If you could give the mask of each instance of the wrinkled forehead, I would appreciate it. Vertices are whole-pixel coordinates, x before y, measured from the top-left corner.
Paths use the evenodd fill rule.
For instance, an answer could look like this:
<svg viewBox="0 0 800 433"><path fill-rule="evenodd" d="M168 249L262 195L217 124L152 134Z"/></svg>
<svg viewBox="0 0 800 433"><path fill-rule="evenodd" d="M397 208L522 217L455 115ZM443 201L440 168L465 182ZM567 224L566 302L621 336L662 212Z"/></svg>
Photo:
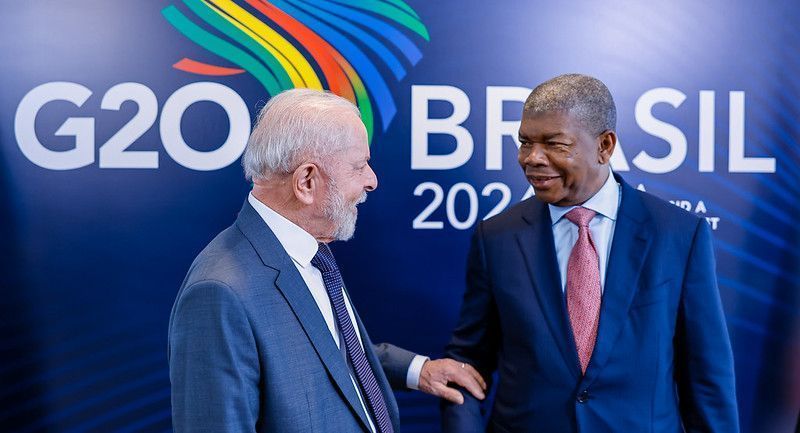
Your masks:
<svg viewBox="0 0 800 433"><path fill-rule="evenodd" d="M523 111L522 116L522 122L529 120L537 120L538 127L544 124L563 127L568 125L572 130L584 132L591 135L596 135L602 132L606 127L595 119L597 110L585 104L578 104L566 109L550 110L540 110L532 109Z"/></svg>
<svg viewBox="0 0 800 433"><path fill-rule="evenodd" d="M536 112L531 110L524 112L520 125L519 132L520 137L530 137L551 136L572 134L586 129L579 121L577 116L570 111L557 110L553 111Z"/></svg>
<svg viewBox="0 0 800 433"><path fill-rule="evenodd" d="M368 136L366 128L361 118L353 113L349 112L344 114L342 120L346 125L345 130L347 131L346 144L345 142L346 147L354 146L363 151L368 152L369 150Z"/></svg>
<svg viewBox="0 0 800 433"><path fill-rule="evenodd" d="M338 137L339 141L338 159L341 159L349 161L357 159L369 158L369 143L366 128L360 117L351 112L341 113L337 120L341 127L341 136Z"/></svg>

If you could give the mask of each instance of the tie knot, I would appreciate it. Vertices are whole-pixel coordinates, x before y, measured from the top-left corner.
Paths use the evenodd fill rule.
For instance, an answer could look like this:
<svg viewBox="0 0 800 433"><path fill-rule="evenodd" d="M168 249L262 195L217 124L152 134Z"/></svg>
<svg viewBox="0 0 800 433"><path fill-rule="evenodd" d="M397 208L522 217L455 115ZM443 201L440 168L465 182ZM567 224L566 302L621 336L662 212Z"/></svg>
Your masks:
<svg viewBox="0 0 800 433"><path fill-rule="evenodd" d="M322 272L328 272L333 271L338 269L335 259L328 245L324 243L318 243L318 251L312 259L311 264L317 268Z"/></svg>
<svg viewBox="0 0 800 433"><path fill-rule="evenodd" d="M582 207L576 207L566 213L565 217L570 221L576 225L580 227L587 227L592 218L596 215L596 211Z"/></svg>

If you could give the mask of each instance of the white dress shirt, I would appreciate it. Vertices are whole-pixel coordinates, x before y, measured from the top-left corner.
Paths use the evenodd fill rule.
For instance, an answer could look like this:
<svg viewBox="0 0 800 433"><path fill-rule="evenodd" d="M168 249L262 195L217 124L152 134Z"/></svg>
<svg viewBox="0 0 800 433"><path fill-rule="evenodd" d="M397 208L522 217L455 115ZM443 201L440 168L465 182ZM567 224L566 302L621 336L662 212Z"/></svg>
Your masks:
<svg viewBox="0 0 800 433"><path fill-rule="evenodd" d="M249 202L275 235L292 260L314 299L327 325L329 331L337 346L341 347L338 328L336 324L332 307L320 271L310 263L318 250L318 242L312 235L261 202L250 193L248 197ZM407 373L407 387L417 389L422 364L429 358L417 355L412 362ZM364 411L367 415L371 430L375 432L375 427L371 416L355 378L351 372L350 376ZM348 296L343 294L344 302L359 342L363 349L363 343Z"/></svg>
<svg viewBox="0 0 800 433"><path fill-rule="evenodd" d="M620 186L613 177L613 174L610 169L608 178L599 191L580 206L593 210L596 214L590 222L589 227L598 255L600 276L601 294L604 290L606 273L620 200ZM555 246L561 281L562 292L566 289L566 283L568 260L573 247L577 241L578 235L578 227L563 216L576 206L565 207L549 205Z"/></svg>

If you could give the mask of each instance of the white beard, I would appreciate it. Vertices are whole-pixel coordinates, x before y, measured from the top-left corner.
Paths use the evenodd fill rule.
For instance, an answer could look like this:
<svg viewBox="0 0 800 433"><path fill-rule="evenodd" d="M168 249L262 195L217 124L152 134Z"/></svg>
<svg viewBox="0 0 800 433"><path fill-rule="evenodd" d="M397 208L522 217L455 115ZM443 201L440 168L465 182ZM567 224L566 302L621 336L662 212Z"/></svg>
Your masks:
<svg viewBox="0 0 800 433"><path fill-rule="evenodd" d="M367 195L367 191L363 192L359 200L351 205L346 202L344 197L336 187L335 182L331 182L329 193L325 199L324 214L334 224L334 230L331 236L334 240L346 241L352 238L356 229L357 211L357 205L366 201Z"/></svg>

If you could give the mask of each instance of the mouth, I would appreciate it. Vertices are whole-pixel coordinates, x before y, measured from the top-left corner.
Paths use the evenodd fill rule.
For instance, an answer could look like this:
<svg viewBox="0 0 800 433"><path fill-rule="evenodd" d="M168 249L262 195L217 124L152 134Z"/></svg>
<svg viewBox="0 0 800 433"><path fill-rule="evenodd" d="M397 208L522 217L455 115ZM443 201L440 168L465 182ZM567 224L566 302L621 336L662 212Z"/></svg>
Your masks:
<svg viewBox="0 0 800 433"><path fill-rule="evenodd" d="M527 175L528 182L536 189L546 189L554 185L560 176L555 176L533 175Z"/></svg>

